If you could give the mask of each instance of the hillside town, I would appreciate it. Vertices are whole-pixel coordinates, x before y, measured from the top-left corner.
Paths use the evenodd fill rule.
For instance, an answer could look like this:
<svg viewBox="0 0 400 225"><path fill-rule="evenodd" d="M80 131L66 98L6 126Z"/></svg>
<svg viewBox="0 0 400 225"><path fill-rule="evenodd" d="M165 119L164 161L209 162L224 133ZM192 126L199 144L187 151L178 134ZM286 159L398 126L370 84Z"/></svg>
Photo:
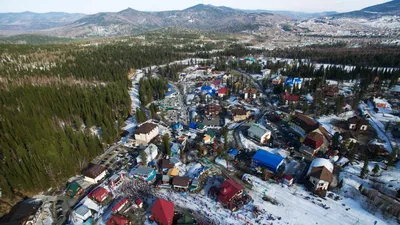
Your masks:
<svg viewBox="0 0 400 225"><path fill-rule="evenodd" d="M213 224L375 224L398 224L400 220L400 165L398 161L400 138L400 91L399 68L375 68L311 63L307 60L267 57L260 54L239 58L231 56L213 59L192 58L163 65L137 69L131 77L132 84L130 95L132 101L131 116L125 123L124 131L119 141L109 146L78 175L70 178L61 190L52 190L24 201L15 206L4 224L45 225L57 224L86 225L92 224L121 225L150 224L166 225ZM157 91L140 89L143 82L160 79L164 71L172 71L162 97ZM140 102L148 96L151 100L145 103ZM101 136L101 131L94 129L94 134ZM181 68L177 72L171 68Z"/></svg>

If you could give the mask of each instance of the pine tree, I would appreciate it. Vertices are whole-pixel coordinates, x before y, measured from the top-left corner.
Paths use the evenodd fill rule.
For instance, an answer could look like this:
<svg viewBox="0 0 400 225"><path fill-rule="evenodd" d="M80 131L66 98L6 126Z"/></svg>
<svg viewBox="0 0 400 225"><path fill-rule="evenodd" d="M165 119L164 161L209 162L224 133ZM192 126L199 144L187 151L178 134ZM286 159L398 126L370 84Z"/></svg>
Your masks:
<svg viewBox="0 0 400 225"><path fill-rule="evenodd" d="M365 158L363 167L361 171L360 176L362 178L366 178L364 177L368 174L369 170L368 171L369 160L367 156Z"/></svg>
<svg viewBox="0 0 400 225"><path fill-rule="evenodd" d="M373 172L375 176L380 172L380 168L378 164L375 164L375 165L372 171Z"/></svg>

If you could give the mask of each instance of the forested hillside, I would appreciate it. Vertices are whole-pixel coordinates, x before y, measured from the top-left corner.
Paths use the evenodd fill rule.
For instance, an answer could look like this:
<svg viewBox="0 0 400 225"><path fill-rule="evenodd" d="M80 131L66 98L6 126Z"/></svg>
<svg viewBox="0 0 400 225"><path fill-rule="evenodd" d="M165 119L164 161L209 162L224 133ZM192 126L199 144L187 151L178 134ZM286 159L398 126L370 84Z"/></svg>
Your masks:
<svg viewBox="0 0 400 225"><path fill-rule="evenodd" d="M136 68L164 63L185 57L185 55L176 53L173 47L166 45L145 46L112 44L101 45L97 47L85 47L74 44L52 45L13 45L1 44L0 49L1 54L0 61L0 186L4 199L11 199L15 196L21 197L65 183L65 179L81 171L94 156L103 151L103 145L112 143L119 137L120 129L130 112L130 98L127 91L130 84L128 74ZM91 128L100 129L100 137L92 133Z"/></svg>

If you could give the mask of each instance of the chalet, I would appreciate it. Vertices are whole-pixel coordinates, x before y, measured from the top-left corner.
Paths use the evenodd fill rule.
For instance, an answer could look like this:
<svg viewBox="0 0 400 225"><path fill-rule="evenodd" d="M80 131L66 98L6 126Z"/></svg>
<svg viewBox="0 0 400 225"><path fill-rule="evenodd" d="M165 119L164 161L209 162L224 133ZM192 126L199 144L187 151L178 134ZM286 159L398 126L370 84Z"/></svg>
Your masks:
<svg viewBox="0 0 400 225"><path fill-rule="evenodd" d="M129 219L124 216L120 215L112 215L108 220L106 224L107 225L132 225L132 223Z"/></svg>
<svg viewBox="0 0 400 225"><path fill-rule="evenodd" d="M210 117L214 117L214 118L219 116L219 113L222 111L222 107L220 105L214 104L210 104L205 107L205 116Z"/></svg>
<svg viewBox="0 0 400 225"><path fill-rule="evenodd" d="M89 193L88 198L89 198L100 204L102 204L109 196L110 192L106 189L103 187L99 187Z"/></svg>
<svg viewBox="0 0 400 225"><path fill-rule="evenodd" d="M206 144L210 144L214 143L214 140L216 136L216 133L212 130L211 129L207 130L207 131L203 138L203 143Z"/></svg>
<svg viewBox="0 0 400 225"><path fill-rule="evenodd" d="M103 179L105 178L107 170L106 169L104 166L95 164L93 164L82 174L85 176L85 180L86 180L93 183L97 183Z"/></svg>
<svg viewBox="0 0 400 225"><path fill-rule="evenodd" d="M356 116L349 118L347 121L349 130L362 131L366 131L368 129L369 121L361 117Z"/></svg>
<svg viewBox="0 0 400 225"><path fill-rule="evenodd" d="M117 214L115 213L123 212L123 210L127 208L129 205L129 203L127 199L126 198L122 198L112 209L112 213Z"/></svg>
<svg viewBox="0 0 400 225"><path fill-rule="evenodd" d="M303 114L295 114L291 122L291 129L303 137L304 137L309 133L319 128L319 124L313 119Z"/></svg>
<svg viewBox="0 0 400 225"><path fill-rule="evenodd" d="M271 131L259 124L253 123L249 129L247 130L248 134L249 137L257 141L258 143L263 144L267 143L268 141L271 137Z"/></svg>
<svg viewBox="0 0 400 225"><path fill-rule="evenodd" d="M159 135L159 129L158 125L155 124L150 122L146 122L138 127L135 131L134 135L135 135L136 144L138 145L143 144L147 145L153 139L157 136Z"/></svg>
<svg viewBox="0 0 400 225"><path fill-rule="evenodd" d="M240 122L245 120L249 118L251 114L250 111L245 110L245 109L240 108L236 108L231 110L232 116L233 121L236 122Z"/></svg>
<svg viewBox="0 0 400 225"><path fill-rule="evenodd" d="M222 97L221 98L226 96L228 92L228 89L226 87L218 89L218 97Z"/></svg>
<svg viewBox="0 0 400 225"><path fill-rule="evenodd" d="M156 177L156 171L152 168L147 167L143 166L138 166L140 167L134 168L132 169L129 174L129 177L133 177L139 179L140 179L148 183L153 183Z"/></svg>
<svg viewBox="0 0 400 225"><path fill-rule="evenodd" d="M235 199L240 199L242 196L244 189L241 185L237 183L233 180L225 180L219 187L218 197L218 201L223 205L233 211L237 210L236 209Z"/></svg>
<svg viewBox="0 0 400 225"><path fill-rule="evenodd" d="M172 184L174 189L182 190L185 191L189 188L190 180L188 177L184 177L176 176L172 179Z"/></svg>
<svg viewBox="0 0 400 225"><path fill-rule="evenodd" d="M42 213L42 202L33 202L24 201L17 203L10 211L6 216L0 218L0 224L9 225L34 225L38 223L38 219L39 219Z"/></svg>
<svg viewBox="0 0 400 225"><path fill-rule="evenodd" d="M244 91L244 99L247 100L254 100L258 98L262 94L259 94L258 90L254 88L246 88Z"/></svg>
<svg viewBox="0 0 400 225"><path fill-rule="evenodd" d="M295 104L299 102L300 98L298 95L290 94L286 92L281 94L281 98L282 98L285 104L286 105L291 104Z"/></svg>
<svg viewBox="0 0 400 225"><path fill-rule="evenodd" d="M174 205L172 202L159 198L155 201L155 202L151 209L151 215L152 213L151 219L152 219L159 225L172 225L174 216Z"/></svg>
<svg viewBox="0 0 400 225"><path fill-rule="evenodd" d="M285 168L284 158L278 155L273 154L265 150L258 150L255 154L252 159L252 167L256 170L260 172L262 168L266 169L270 174L275 174L283 172Z"/></svg>
<svg viewBox="0 0 400 225"><path fill-rule="evenodd" d="M333 174L333 166L331 162L327 159L319 158L313 160L307 173L308 181L306 185L311 191L321 196L325 196L326 192L328 189L329 185L332 180Z"/></svg>

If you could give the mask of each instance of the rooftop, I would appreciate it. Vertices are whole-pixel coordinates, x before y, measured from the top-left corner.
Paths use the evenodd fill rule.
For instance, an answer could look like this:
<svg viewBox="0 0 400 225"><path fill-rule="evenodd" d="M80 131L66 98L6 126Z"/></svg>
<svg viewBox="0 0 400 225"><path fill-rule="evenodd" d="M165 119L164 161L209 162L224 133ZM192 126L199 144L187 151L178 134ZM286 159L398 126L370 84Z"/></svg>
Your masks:
<svg viewBox="0 0 400 225"><path fill-rule="evenodd" d="M135 134L146 134L150 132L157 127L157 125L153 123L147 122L141 125L135 130Z"/></svg>

